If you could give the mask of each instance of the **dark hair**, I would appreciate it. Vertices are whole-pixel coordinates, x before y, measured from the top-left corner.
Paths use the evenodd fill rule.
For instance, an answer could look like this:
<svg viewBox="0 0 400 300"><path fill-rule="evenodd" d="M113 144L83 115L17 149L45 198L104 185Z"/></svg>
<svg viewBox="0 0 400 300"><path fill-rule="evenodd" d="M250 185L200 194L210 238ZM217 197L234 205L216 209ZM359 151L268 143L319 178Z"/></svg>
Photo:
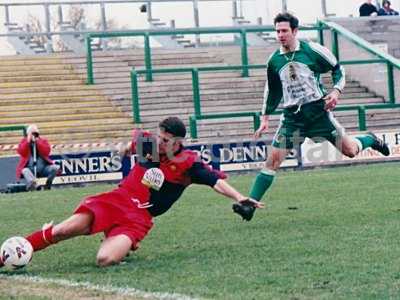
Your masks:
<svg viewBox="0 0 400 300"><path fill-rule="evenodd" d="M291 14L286 12L282 13L279 13L274 19L274 25L276 25L276 23L283 22L289 22L292 30L298 28L299 26L299 22L298 18Z"/></svg>
<svg viewBox="0 0 400 300"><path fill-rule="evenodd" d="M390 7L391 3L391 2L387 0L385 0L382 2L382 6L383 6L387 3Z"/></svg>
<svg viewBox="0 0 400 300"><path fill-rule="evenodd" d="M163 130L168 133L172 134L175 137L180 137L184 138L186 135L186 128L183 122L177 117L168 117L159 123L159 128Z"/></svg>

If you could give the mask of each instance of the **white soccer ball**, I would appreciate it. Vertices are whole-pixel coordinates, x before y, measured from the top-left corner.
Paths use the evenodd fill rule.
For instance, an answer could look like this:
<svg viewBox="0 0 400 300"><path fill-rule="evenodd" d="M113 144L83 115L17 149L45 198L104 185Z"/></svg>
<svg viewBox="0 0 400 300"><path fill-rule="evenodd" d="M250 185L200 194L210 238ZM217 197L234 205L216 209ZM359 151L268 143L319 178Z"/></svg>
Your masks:
<svg viewBox="0 0 400 300"><path fill-rule="evenodd" d="M8 239L1 245L0 252L1 258L5 266L13 270L21 268L27 265L31 260L33 252L33 248L29 241L22 237L16 236Z"/></svg>

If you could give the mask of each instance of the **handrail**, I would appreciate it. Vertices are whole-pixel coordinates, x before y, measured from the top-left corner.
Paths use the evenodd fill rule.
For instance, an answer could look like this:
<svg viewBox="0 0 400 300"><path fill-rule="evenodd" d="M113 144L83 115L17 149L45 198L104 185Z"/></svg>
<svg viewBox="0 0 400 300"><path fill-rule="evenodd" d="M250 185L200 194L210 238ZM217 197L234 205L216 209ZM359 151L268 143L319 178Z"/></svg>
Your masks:
<svg viewBox="0 0 400 300"><path fill-rule="evenodd" d="M193 96L193 102L195 115L198 117L202 116L201 109L200 84L199 79L199 72L233 71L255 69L266 69L266 64L259 64L257 65L241 65L219 66L213 66L193 68L188 67L180 68L165 68L151 69L147 68L138 70L134 68L130 72L131 82L132 110L132 114L134 123L141 123L138 78L139 75L153 76L153 74L182 73L191 73ZM357 64L382 63L386 60L376 59L371 59L369 60L356 60L339 62L342 64Z"/></svg>
<svg viewBox="0 0 400 300"><path fill-rule="evenodd" d="M23 125L13 125L11 126L0 126L0 132L9 131L15 131L22 130L24 136L26 136L26 132L27 126Z"/></svg>
<svg viewBox="0 0 400 300"><path fill-rule="evenodd" d="M254 132L259 127L260 121L260 112L241 112L237 113L229 113L207 114L199 116L193 115L189 116L189 122L190 134L192 139L198 139L197 124L198 120L210 119L214 119L231 118L251 116L253 117L253 122ZM367 130L366 119L366 111L370 109L394 109L400 108L400 104L373 104L369 105L343 105L335 107L335 111L345 111L358 110L358 120L359 130L363 131ZM280 108L279 110L275 110L272 114L280 114L284 111Z"/></svg>
<svg viewBox="0 0 400 300"><path fill-rule="evenodd" d="M320 23L329 28L333 31L338 33L351 42L363 49L377 56L382 59L391 63L395 67L400 70L400 60L396 58L391 55L386 53L369 42L356 35L342 26L336 23L331 21L319 20Z"/></svg>
<svg viewBox="0 0 400 300"><path fill-rule="evenodd" d="M188 68L169 68L151 69L151 74L181 73L191 73L193 96L194 111L196 116L201 116L200 90L199 83L199 72L227 71L234 71L246 69L263 69L267 67L264 63L259 65L245 65L223 66L208 67ZM131 80L132 111L134 123L141 123L140 112L139 90L138 87L138 76L142 74L148 75L149 69L137 70L133 67L130 74Z"/></svg>
<svg viewBox="0 0 400 300"><path fill-rule="evenodd" d="M259 112L236 112L234 113L225 113L209 114L197 116L195 115L189 116L189 123L190 135L192 139L197 139L198 135L197 130L197 120L210 119L214 119L244 117L252 117L253 119L253 128L255 132L259 127L260 125L260 117L261 113Z"/></svg>
<svg viewBox="0 0 400 300"><path fill-rule="evenodd" d="M336 23L329 21L319 20L318 25L321 31L325 28L329 28L333 34L332 50L335 56L339 59L338 33L342 36L359 47L378 57L379 59L384 60L387 65L388 82L387 83L388 87L389 103L395 103L395 85L394 78L393 69L396 68L400 70L400 60L392 56L377 48L369 42L356 35L342 26Z"/></svg>
<svg viewBox="0 0 400 300"><path fill-rule="evenodd" d="M151 70L152 66L151 61L151 54L149 38L151 36L173 35L190 34L188 35L211 34L224 34L235 33L241 35L241 63L244 67L248 65L247 33L262 32L271 32L275 31L273 26L235 26L231 27L211 27L193 28L161 29L138 30L116 31L102 32L90 33L86 35L87 71L87 77L86 84L94 84L93 64L93 60L91 46L91 39L96 38L131 37L143 36L145 43L144 51L147 71L146 77L146 81L152 81ZM320 28L315 26L301 26L300 30L320 30ZM248 77L248 69L242 67L242 77Z"/></svg>

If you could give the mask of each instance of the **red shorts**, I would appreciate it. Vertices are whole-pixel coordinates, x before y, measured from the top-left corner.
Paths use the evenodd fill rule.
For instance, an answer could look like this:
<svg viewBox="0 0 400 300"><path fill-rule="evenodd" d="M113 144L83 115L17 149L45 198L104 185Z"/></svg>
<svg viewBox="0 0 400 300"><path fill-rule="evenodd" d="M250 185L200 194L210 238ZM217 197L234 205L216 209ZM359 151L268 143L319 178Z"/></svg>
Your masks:
<svg viewBox="0 0 400 300"><path fill-rule="evenodd" d="M88 197L84 199L76 209L74 213L91 213L94 217L90 234L94 234L100 232L104 232L105 236L108 237L124 234L130 238L132 242L132 248L133 250L137 248L139 243L148 233L153 226L152 217L146 208L138 208L137 204L132 200L132 196L127 193L124 189L115 189L115 190Z"/></svg>

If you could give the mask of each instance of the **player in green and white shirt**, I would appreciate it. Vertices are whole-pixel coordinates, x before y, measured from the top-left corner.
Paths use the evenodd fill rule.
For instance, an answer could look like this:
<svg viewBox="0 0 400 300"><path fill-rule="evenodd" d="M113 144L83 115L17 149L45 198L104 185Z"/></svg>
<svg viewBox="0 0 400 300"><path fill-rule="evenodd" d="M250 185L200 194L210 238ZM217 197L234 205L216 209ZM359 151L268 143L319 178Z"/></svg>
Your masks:
<svg viewBox="0 0 400 300"><path fill-rule="evenodd" d="M267 67L268 84L266 84L264 95L264 103L262 111L263 115L269 114L273 112L283 99L283 108L288 108L296 106L299 110L303 104L321 100L327 94L321 82L321 74L331 71L335 89L339 92L343 90L345 83L345 78L344 69L338 64L336 59L330 51L324 47L314 42L307 42L295 40L294 51L286 52L283 46L272 54L268 60Z"/></svg>
<svg viewBox="0 0 400 300"><path fill-rule="evenodd" d="M280 13L275 17L274 22L278 40L282 44L280 48L269 57L267 69L267 81L265 89L261 124L255 135L256 139L268 131L269 116L278 106L282 101L283 111L279 127L274 137L271 151L268 156L265 166L256 177L250 192L250 198L260 201L264 194L272 184L276 172L285 158L289 150L303 142L305 137L310 138L317 142L327 140L333 144L340 152L349 157L353 157L366 148L371 147L386 156L390 154L388 146L381 140L371 133L354 138L348 136L333 116L332 112L345 85L345 78L344 69L338 64L337 60L329 50L315 43L300 41L296 38L299 22L296 17L288 13ZM321 74L331 72L334 84L333 89L328 93L324 88L321 81Z"/></svg>

